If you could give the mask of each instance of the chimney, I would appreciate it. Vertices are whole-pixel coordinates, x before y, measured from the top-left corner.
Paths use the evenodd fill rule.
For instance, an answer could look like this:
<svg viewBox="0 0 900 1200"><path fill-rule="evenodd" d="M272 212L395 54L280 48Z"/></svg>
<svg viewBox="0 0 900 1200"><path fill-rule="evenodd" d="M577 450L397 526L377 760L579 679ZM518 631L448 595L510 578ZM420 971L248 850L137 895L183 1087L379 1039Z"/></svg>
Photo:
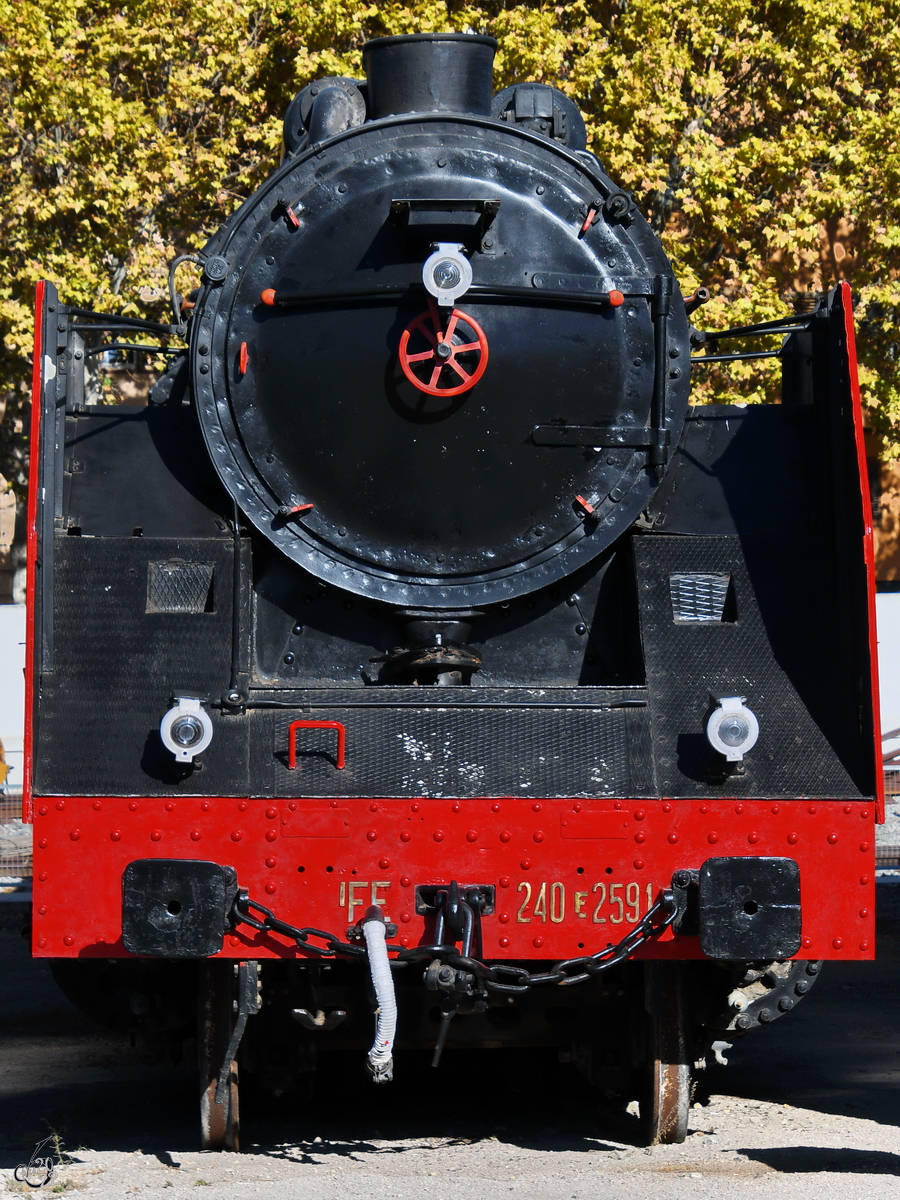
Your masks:
<svg viewBox="0 0 900 1200"><path fill-rule="evenodd" d="M498 43L490 36L455 33L425 33L377 38L368 42L363 46L363 63L368 82L368 119L408 113L442 112L463 113L491 117L493 59Z"/></svg>

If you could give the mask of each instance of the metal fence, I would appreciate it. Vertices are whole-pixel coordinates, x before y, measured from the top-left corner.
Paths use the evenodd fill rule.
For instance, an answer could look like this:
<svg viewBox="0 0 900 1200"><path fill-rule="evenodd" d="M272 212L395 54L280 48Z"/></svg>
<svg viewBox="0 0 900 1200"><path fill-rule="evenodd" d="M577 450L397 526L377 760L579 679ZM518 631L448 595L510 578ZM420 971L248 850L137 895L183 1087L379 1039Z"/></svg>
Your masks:
<svg viewBox="0 0 900 1200"><path fill-rule="evenodd" d="M32 828L21 821L22 796L13 794L0 795L0 902L30 900L32 877Z"/></svg>

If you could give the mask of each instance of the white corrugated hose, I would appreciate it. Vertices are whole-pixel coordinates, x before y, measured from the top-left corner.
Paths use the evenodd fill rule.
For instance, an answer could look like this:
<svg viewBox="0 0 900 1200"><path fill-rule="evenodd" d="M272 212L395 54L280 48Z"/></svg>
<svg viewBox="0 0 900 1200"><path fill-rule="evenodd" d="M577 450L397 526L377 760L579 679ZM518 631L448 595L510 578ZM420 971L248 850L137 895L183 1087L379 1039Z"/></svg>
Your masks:
<svg viewBox="0 0 900 1200"><path fill-rule="evenodd" d="M376 1083L389 1082L392 1078L392 1054L397 1022L397 1006L392 974L386 944L386 928L382 918L374 916L363 921L363 932L366 943L371 977L378 1007L375 1039L367 1058L368 1069Z"/></svg>

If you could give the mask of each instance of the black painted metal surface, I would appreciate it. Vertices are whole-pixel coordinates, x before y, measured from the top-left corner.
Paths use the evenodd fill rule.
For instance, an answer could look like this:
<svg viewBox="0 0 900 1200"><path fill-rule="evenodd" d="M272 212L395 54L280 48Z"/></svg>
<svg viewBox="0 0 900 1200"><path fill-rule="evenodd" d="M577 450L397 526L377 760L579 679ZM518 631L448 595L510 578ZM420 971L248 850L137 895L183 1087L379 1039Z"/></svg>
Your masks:
<svg viewBox="0 0 900 1200"><path fill-rule="evenodd" d="M246 795L249 787L246 722L213 712L214 739L200 772L176 762L159 737L159 723L176 691L215 698L226 688L230 672L232 547L230 538L66 537L57 538L54 623L59 642L53 670L43 676L35 767L35 787L38 792L84 795L155 795L179 792L208 795ZM198 612L154 610L151 565L177 562L208 563L213 569L211 608Z"/></svg>
<svg viewBox="0 0 900 1200"><path fill-rule="evenodd" d="M158 406L96 406L67 417L63 485L67 527L79 529L84 536L219 537L227 530L225 515L231 506L208 460L193 409L187 404Z"/></svg>
<svg viewBox="0 0 900 1200"><path fill-rule="evenodd" d="M306 574L262 540L243 539L248 585L241 656L250 666L251 697L281 699L349 725L349 766L339 777L327 760L328 745L300 743L300 768L286 771L286 712L254 711L245 717L212 712L216 735L201 772L179 771L158 740L158 723L175 689L221 697L230 674L232 539L216 509L199 504L192 472L203 469L202 449L172 457L173 445L190 450L190 411L167 408L83 415L71 426L80 468L68 481L87 537L57 536L55 621L59 644L56 669L43 677L36 783L41 791L96 794L414 794L678 795L714 794L859 796L867 793L865 747L854 730L854 683L844 664L822 648L838 644L842 608L820 603L834 551L826 540L784 538L798 503L822 492L821 474L812 462L796 484L798 454L820 427L811 411L696 409L646 529L562 584L490 609L473 626L470 642L484 662L472 688L440 690L444 711L394 712L388 703L422 704L439 689L384 687L376 660L396 645L403 629L389 605L369 602ZM725 776L702 731L712 690L746 693L762 731L743 776ZM686 575L730 577L720 623L700 624L676 620L671 577ZM164 525L218 536L174 539L122 536L134 524L149 531ZM590 714L571 705L644 698L649 709ZM183 577L194 586L190 596L159 582ZM535 688L547 690L544 710L515 707L535 700ZM806 614L799 631L786 596ZM757 489L761 462L772 486ZM209 502L222 499L213 479ZM155 453L166 446L165 467Z"/></svg>
<svg viewBox="0 0 900 1200"><path fill-rule="evenodd" d="M835 597L828 541L807 537L801 542L789 535L710 537L653 534L637 538L634 548L654 752L660 794L675 796L806 796L859 798L866 793L870 776L868 748L859 739L854 678L831 648L840 644L844 616L838 603L824 603L822 597ZM759 740L738 771L711 747L704 730L714 695L743 695L760 722ZM695 573L729 574L733 596L718 622L681 622L673 605L672 574Z"/></svg>
<svg viewBox="0 0 900 1200"><path fill-rule="evenodd" d="M699 405L690 409L680 446L665 477L647 508L647 522L658 532L711 536L777 533L801 521L805 534L820 534L828 513L822 464L827 460L827 428L820 413L808 407Z"/></svg>
<svg viewBox="0 0 900 1200"><path fill-rule="evenodd" d="M668 262L640 214L604 205L618 191L591 156L570 150L535 113L556 102L533 88L517 105L532 115L517 121L515 96L489 117L490 39L421 36L370 43L369 121L295 152L212 240L216 271L200 294L192 321L192 384L210 457L224 484L259 531L309 574L371 599L423 608L466 608L539 591L592 561L631 524L649 500L682 427L689 381L687 321ZM482 327L489 347L485 373L472 388L454 396L451 366L435 382L447 395L424 393L404 375L399 362L401 333L429 308L421 269L436 240L464 244L475 279L456 305ZM474 226L462 209L431 229L410 205L473 205ZM444 53L464 60L465 68L438 79L433 60ZM603 298L617 289L625 301L613 308Z"/></svg>
<svg viewBox="0 0 900 1200"><path fill-rule="evenodd" d="M363 48L363 64L368 86L369 118L373 119L411 112L441 112L468 113L487 116L491 113L492 69L497 42L490 36L453 33L421 33L372 39Z"/></svg>
<svg viewBox="0 0 900 1200"><path fill-rule="evenodd" d="M798 864L790 858L745 857L709 858L699 871L699 935L702 952L712 959L740 961L788 959L799 951L801 943L801 882Z"/></svg>
<svg viewBox="0 0 900 1200"><path fill-rule="evenodd" d="M233 868L206 861L175 859L145 859L131 862L125 869L122 880L122 938L124 947L134 955L173 958L196 958L209 956L221 952L224 933L230 928L228 917L237 889L237 878Z"/></svg>
<svg viewBox="0 0 900 1200"><path fill-rule="evenodd" d="M344 796L452 798L520 796L549 797L645 796L653 794L648 721L645 708L592 709L588 698L577 707L566 707L563 696L555 707L552 693L544 693L544 707L530 706L510 691L482 708L478 699L489 700L480 688L466 705L437 707L441 699L429 698L433 707L406 704L398 707L364 707L348 697L345 709L317 708L314 696L301 713L254 713L253 752L259 756L252 773L272 796L336 797ZM333 732L313 729L298 731L296 770L287 767L288 723L297 718L341 720L347 731L346 769L335 770ZM445 693L452 689L417 689Z"/></svg>

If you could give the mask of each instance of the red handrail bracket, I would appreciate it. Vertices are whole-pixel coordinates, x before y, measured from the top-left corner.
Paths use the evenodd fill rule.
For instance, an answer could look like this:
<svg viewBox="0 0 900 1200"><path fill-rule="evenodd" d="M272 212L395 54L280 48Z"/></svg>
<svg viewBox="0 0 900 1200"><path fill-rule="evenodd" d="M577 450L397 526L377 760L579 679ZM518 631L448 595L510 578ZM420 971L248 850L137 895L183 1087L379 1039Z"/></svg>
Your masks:
<svg viewBox="0 0 900 1200"><path fill-rule="evenodd" d="M341 723L334 721L301 720L291 722L288 728L288 770L295 770L297 766L297 750L296 745L298 729L331 729L337 731L337 744L336 767L340 770L345 769L345 753L346 733L345 726Z"/></svg>

